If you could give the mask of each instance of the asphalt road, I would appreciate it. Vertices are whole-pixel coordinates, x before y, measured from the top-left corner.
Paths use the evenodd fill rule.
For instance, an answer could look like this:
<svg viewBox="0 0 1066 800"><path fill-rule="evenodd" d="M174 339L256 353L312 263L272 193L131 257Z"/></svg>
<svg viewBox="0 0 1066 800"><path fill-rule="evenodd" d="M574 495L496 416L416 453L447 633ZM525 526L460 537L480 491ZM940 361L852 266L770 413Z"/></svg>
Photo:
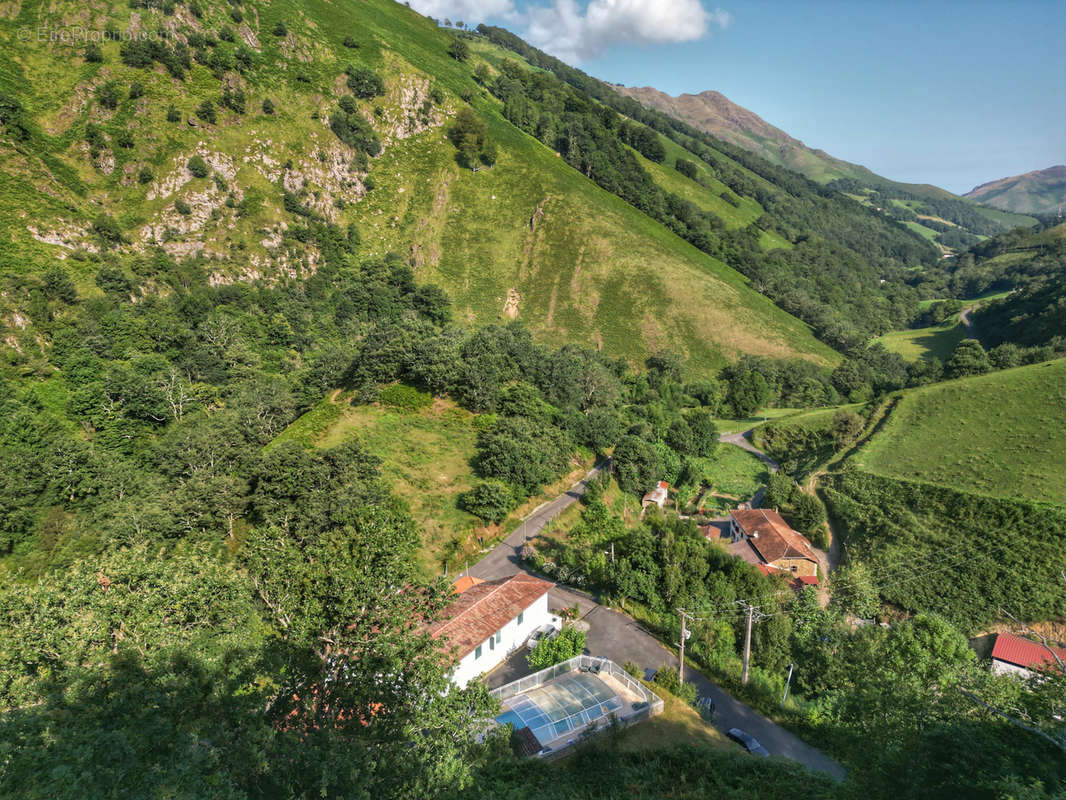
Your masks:
<svg viewBox="0 0 1066 800"><path fill-rule="evenodd" d="M596 656L604 656L620 665L630 661L637 663L648 677L664 664L677 668L676 654L662 645L654 636L625 614L600 606L589 595L557 585L549 594L549 608L564 608L579 604L582 620L589 624L586 652ZM730 695L696 670L686 667L684 678L696 685L701 696L709 696L715 701L716 713L713 723L721 732L738 726L756 737L771 754L783 756L842 780L846 774L843 767L787 730ZM600 464L568 491L533 512L520 527L469 570L468 574L488 581L525 571L520 561L521 547L553 518L581 497L589 480L608 464ZM491 689L531 673L525 661L525 648L521 648L485 678ZM754 449L739 433L742 444L732 441L733 436L721 439L755 452L776 472L777 465L769 457Z"/></svg>
<svg viewBox="0 0 1066 800"><path fill-rule="evenodd" d="M520 559L521 550L527 540L534 537L556 516L568 507L579 500L584 493L589 481L595 477L609 465L609 460L598 464L566 492L536 509L529 515L517 529L465 573L484 580L492 580L515 574L522 569Z"/></svg>

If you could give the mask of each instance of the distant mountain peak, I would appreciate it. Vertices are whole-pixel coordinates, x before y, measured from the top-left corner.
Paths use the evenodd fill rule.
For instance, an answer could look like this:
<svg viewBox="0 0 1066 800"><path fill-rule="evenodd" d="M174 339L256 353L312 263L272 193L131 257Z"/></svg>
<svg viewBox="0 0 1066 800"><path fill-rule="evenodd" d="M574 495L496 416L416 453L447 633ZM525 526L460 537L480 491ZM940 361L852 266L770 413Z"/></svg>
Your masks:
<svg viewBox="0 0 1066 800"><path fill-rule="evenodd" d="M1004 210L1022 213L1042 213L1053 212L1066 204L1066 165L1057 165L1045 169L1028 172L1020 175L1002 178L981 184L963 196L969 199L987 204Z"/></svg>
<svg viewBox="0 0 1066 800"><path fill-rule="evenodd" d="M616 86L617 91L643 104L669 114L720 139L752 151L774 163L797 171L816 181L825 182L838 178L853 178L864 181L877 176L866 168L834 157L822 150L812 148L715 90L705 90L695 94L685 93L675 97L653 87L632 87Z"/></svg>

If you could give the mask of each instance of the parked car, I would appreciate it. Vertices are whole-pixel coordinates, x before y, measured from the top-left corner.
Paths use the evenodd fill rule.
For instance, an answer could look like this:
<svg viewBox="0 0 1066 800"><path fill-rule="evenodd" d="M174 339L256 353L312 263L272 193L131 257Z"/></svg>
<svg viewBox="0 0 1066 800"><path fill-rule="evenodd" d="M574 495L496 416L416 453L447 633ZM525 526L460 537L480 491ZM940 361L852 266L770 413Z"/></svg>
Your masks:
<svg viewBox="0 0 1066 800"><path fill-rule="evenodd" d="M550 639L555 637L559 631L553 626L549 624L545 624L535 629L529 637L526 644L528 649L532 650L542 639L546 638Z"/></svg>
<svg viewBox="0 0 1066 800"><path fill-rule="evenodd" d="M727 737L734 741L744 748L748 753L764 757L769 757L770 753L753 736L738 728L732 728L727 733Z"/></svg>

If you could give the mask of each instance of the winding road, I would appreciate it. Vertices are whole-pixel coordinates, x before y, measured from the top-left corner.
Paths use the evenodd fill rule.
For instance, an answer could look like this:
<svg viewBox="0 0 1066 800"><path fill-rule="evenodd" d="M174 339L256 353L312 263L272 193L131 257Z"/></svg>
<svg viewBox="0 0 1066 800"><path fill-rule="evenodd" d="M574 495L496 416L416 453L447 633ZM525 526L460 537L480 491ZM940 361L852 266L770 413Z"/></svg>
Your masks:
<svg viewBox="0 0 1066 800"><path fill-rule="evenodd" d="M579 606L581 619L589 625L586 648L591 654L606 657L619 664L635 661L649 678L663 664L677 668L677 655L629 616L598 604L590 595L557 584L549 594L549 607L556 608ZM839 781L847 775L842 766L789 731L732 696L698 671L686 666L684 679L696 685L701 696L711 696L716 706L714 726L723 732L737 726L755 736L772 754L790 758L812 769L827 773ZM580 499L591 479L610 466L610 460L599 463L567 491L532 512L521 525L466 573L484 580L492 580L527 571L521 561L521 548L557 515ZM495 688L530 673L525 661L525 651L523 647L485 677L486 683ZM724 442L742 447L763 459L774 472L778 465L750 444L741 433L719 439Z"/></svg>

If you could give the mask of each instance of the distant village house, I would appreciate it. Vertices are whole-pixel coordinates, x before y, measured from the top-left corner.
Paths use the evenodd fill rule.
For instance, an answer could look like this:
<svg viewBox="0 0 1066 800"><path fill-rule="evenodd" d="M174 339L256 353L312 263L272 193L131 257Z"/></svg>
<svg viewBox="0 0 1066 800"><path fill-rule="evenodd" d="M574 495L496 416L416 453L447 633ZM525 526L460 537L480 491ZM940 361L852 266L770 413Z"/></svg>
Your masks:
<svg viewBox="0 0 1066 800"><path fill-rule="evenodd" d="M642 515L649 505L656 505L662 511L668 498L669 483L665 481L659 481L656 487L652 491L645 494L642 499Z"/></svg>

